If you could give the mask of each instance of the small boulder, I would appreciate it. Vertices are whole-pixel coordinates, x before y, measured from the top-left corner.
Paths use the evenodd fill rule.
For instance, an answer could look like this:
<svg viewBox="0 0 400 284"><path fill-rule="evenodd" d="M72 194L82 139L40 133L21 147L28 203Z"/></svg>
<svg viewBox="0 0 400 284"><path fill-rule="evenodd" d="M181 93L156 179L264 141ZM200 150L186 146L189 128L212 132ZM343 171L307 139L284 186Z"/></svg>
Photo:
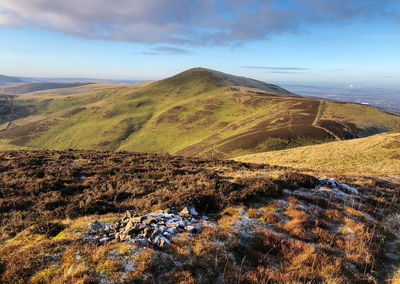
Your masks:
<svg viewBox="0 0 400 284"><path fill-rule="evenodd" d="M160 248L164 248L171 244L171 242L166 238L162 236L162 238L161 236L157 243Z"/></svg>
<svg viewBox="0 0 400 284"><path fill-rule="evenodd" d="M171 227L173 228L168 228L166 232L167 232L172 235L175 235L178 231L176 227Z"/></svg>
<svg viewBox="0 0 400 284"><path fill-rule="evenodd" d="M167 238L167 239L171 239L172 237L172 235L168 232L167 231L163 233L163 236Z"/></svg>
<svg viewBox="0 0 400 284"><path fill-rule="evenodd" d="M185 207L182 211L181 209L180 215L183 216L198 216L198 214L194 207L190 206Z"/></svg>
<svg viewBox="0 0 400 284"><path fill-rule="evenodd" d="M149 215L146 219L142 220L142 223L148 225L152 224L153 223L155 224L159 221L154 217L150 216Z"/></svg>
<svg viewBox="0 0 400 284"><path fill-rule="evenodd" d="M126 212L126 216L129 218L137 217L138 216L136 212L133 210L127 210Z"/></svg>
<svg viewBox="0 0 400 284"><path fill-rule="evenodd" d="M131 222L136 223L141 223L142 219L141 217L131 217L130 220Z"/></svg>

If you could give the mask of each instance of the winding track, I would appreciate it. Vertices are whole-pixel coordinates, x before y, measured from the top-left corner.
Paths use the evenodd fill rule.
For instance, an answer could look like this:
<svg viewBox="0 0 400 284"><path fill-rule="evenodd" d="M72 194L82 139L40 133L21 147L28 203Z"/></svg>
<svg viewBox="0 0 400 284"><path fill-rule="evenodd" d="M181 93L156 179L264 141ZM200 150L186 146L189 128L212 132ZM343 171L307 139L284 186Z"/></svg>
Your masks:
<svg viewBox="0 0 400 284"><path fill-rule="evenodd" d="M336 134L331 131L330 130L318 125L318 123L322 116L325 106L326 102L321 100L320 102L320 106L318 112L318 113L313 123L312 122L312 126L323 130L330 134L331 136L335 137L336 140L339 141L341 140Z"/></svg>

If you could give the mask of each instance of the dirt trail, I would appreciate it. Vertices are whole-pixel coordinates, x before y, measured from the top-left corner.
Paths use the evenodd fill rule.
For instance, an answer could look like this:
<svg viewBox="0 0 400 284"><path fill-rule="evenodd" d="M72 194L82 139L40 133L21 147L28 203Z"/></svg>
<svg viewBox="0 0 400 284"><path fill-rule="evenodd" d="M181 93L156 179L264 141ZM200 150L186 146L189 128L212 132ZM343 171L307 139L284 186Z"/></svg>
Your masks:
<svg viewBox="0 0 400 284"><path fill-rule="evenodd" d="M323 130L330 134L331 136L335 137L336 140L341 140L336 134L331 131L330 130L318 125L318 123L322 116L325 106L326 101L320 101L320 105L317 116L312 124L312 126Z"/></svg>

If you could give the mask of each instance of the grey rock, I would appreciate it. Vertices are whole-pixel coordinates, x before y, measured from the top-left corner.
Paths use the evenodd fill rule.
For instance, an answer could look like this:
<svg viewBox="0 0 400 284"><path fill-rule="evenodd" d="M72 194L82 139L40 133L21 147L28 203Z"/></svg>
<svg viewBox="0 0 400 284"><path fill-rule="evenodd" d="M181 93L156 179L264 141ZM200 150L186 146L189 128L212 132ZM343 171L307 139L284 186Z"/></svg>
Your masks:
<svg viewBox="0 0 400 284"><path fill-rule="evenodd" d="M179 223L174 222L172 223L168 223L165 225L169 228L175 228L179 226Z"/></svg>
<svg viewBox="0 0 400 284"><path fill-rule="evenodd" d="M156 244L161 248L164 248L171 244L171 243L168 239L164 237L160 237L160 238Z"/></svg>
<svg viewBox="0 0 400 284"><path fill-rule="evenodd" d="M149 227L147 227L138 235L144 238L149 238L153 230Z"/></svg>
<svg viewBox="0 0 400 284"><path fill-rule="evenodd" d="M159 242L161 238L158 234L153 240L152 242L154 245L158 245L158 241Z"/></svg>
<svg viewBox="0 0 400 284"><path fill-rule="evenodd" d="M99 239L99 243L102 244L110 240L110 238L107 237Z"/></svg>
<svg viewBox="0 0 400 284"><path fill-rule="evenodd" d="M126 212L126 216L129 218L136 217L138 216L136 212L133 210L127 210Z"/></svg>
<svg viewBox="0 0 400 284"><path fill-rule="evenodd" d="M172 237L172 235L168 232L167 231L163 233L163 236L167 238L167 239L171 239Z"/></svg>
<svg viewBox="0 0 400 284"><path fill-rule="evenodd" d="M146 219L142 220L143 225L144 224L148 224L157 223L158 220L155 218L151 216L147 217Z"/></svg>
<svg viewBox="0 0 400 284"><path fill-rule="evenodd" d="M186 227L186 229L189 233L194 234L199 233L201 230L199 226L192 226L190 225Z"/></svg>
<svg viewBox="0 0 400 284"><path fill-rule="evenodd" d="M152 232L150 237L153 239L154 238L159 235L160 235L161 232L157 229L158 230L155 230Z"/></svg>
<svg viewBox="0 0 400 284"><path fill-rule="evenodd" d="M198 214L194 207L192 206L188 206L184 208L180 213L181 216L198 216Z"/></svg>
<svg viewBox="0 0 400 284"><path fill-rule="evenodd" d="M162 226L158 226L160 227L158 228L160 232L160 233L164 233L167 229L167 227L163 225L160 225Z"/></svg>
<svg viewBox="0 0 400 284"><path fill-rule="evenodd" d="M125 227L125 231L129 231L130 230L134 227L134 223L130 220L126 225Z"/></svg>
<svg viewBox="0 0 400 284"><path fill-rule="evenodd" d="M186 225L184 221L180 221L178 224L178 228L184 229Z"/></svg>
<svg viewBox="0 0 400 284"><path fill-rule="evenodd" d="M178 232L178 229L175 227L171 227L173 228L168 228L167 231L169 234L174 235Z"/></svg>

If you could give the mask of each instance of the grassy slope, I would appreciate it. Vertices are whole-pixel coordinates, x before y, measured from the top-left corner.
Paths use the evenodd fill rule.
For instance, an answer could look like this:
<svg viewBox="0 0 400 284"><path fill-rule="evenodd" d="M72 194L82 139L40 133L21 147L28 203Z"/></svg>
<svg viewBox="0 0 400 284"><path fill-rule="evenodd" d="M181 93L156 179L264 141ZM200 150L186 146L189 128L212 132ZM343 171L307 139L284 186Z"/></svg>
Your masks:
<svg viewBox="0 0 400 284"><path fill-rule="evenodd" d="M367 135L371 135L376 128L388 131L398 130L399 126L399 121L398 116L394 115L390 116L386 112L374 107L365 105L357 104L343 103L339 102L327 101L321 120L327 119L334 120L338 122L343 122L354 123L363 128L365 132L360 133L361 136Z"/></svg>
<svg viewBox="0 0 400 284"><path fill-rule="evenodd" d="M244 156L235 158L235 160L256 163L265 163L273 165L289 166L300 168L308 168L320 170L347 172L400 174L400 132L394 132L392 133L385 133L363 138L345 141L340 141L328 143L320 145L309 146L280 151L269 152Z"/></svg>
<svg viewBox="0 0 400 284"><path fill-rule="evenodd" d="M117 150L170 153L189 155L217 156L223 158L325 142L335 139L322 128L312 128L311 123L317 115L320 101L312 99L295 96L278 87L203 69L192 69L167 79L152 83L142 83L135 85L92 85L74 88L39 92L21 96L16 102L17 121L13 122L13 129L0 134L1 149L12 149L19 147L62 149L70 148L81 149ZM342 121L355 113L363 113L365 108L372 109L374 116L352 118L359 128L376 126L375 132L400 129L400 118L370 107L346 104L348 112L340 111ZM330 119L331 103L327 103L325 108L327 117L323 114L322 118ZM261 88L275 92L273 93L245 87L237 87L238 84Z"/></svg>

